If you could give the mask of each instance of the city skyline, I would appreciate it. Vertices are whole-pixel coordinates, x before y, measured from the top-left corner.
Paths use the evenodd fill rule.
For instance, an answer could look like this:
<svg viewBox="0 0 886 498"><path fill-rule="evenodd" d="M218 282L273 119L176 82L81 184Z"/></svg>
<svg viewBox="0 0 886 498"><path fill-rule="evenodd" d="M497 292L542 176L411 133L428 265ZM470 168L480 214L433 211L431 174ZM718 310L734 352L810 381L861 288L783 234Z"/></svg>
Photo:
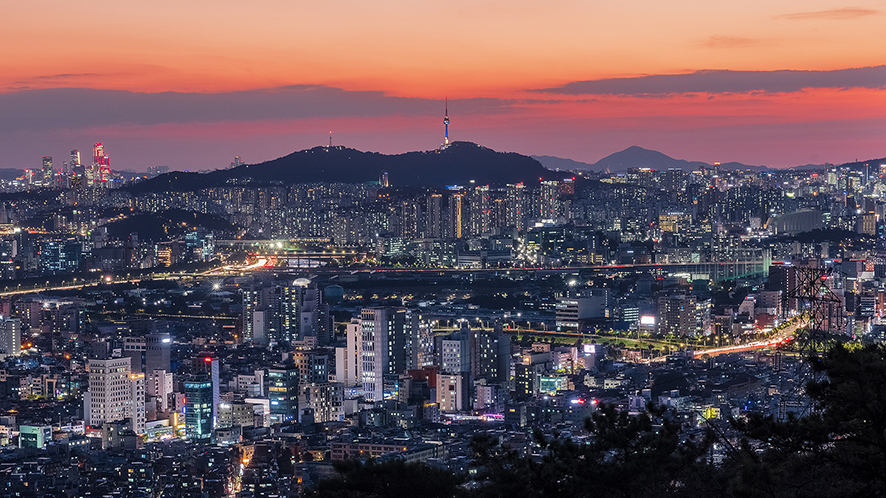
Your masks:
<svg viewBox="0 0 886 498"><path fill-rule="evenodd" d="M190 3L186 5L122 6L100 1L66 7L39 2L7 7L11 29L0 36L9 53L0 85L0 109L7 118L1 128L2 168L34 167L44 155L63 157L72 149L86 150L93 142L105 142L114 153L116 169L142 169L155 165L194 170L223 167L237 154L253 164L327 142L330 129L337 145L387 153L434 149L441 143L444 98L451 100L452 140L468 140L502 151L570 158L589 163L634 144L682 159L732 162L779 167L882 157L886 117L883 48L867 39L882 21L883 9L872 1L844 7L825 2L746 3L739 7L711 7L692 2L681 5L599 6L564 1L554 5L453 3L449 8L391 2L370 6L349 2L320 6L294 6L270 1L255 5ZM91 25L102 36L77 36L71 26Z"/></svg>
<svg viewBox="0 0 886 498"><path fill-rule="evenodd" d="M876 39L886 7L871 1L844 7L819 0L726 4L689 2L415 2L159 1L148 3L35 1L4 6L4 70L0 72L0 381L0 496L164 498L599 496L665 497L886 496L886 156L886 53Z"/></svg>

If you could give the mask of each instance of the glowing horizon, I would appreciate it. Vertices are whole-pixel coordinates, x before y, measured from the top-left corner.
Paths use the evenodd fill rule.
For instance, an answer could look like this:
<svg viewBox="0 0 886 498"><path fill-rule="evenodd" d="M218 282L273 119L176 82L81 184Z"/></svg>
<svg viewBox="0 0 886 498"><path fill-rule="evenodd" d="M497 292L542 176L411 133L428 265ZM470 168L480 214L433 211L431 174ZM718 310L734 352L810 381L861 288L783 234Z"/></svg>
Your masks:
<svg viewBox="0 0 886 498"><path fill-rule="evenodd" d="M740 5L716 5L695 1L678 4L597 5L576 0L539 4L520 0L510 3L453 1L446 5L389 0L372 4L349 0L303 5L277 0L248 3L195 1L128 5L104 0L82 4L37 0L4 7L8 26L0 35L6 53L0 81L0 111L7 119L0 135L0 167L21 168L35 165L44 154L63 159L72 148L83 150L96 141L106 142L115 169L141 169L161 163L176 169L221 168L239 154L248 162L259 162L326 142L332 129L337 143L387 153L432 149L443 142L443 97L450 99L451 140L469 140L500 150L564 157L590 163L631 145L655 149L677 158L780 166L886 157L886 49L870 40L883 22L883 7L870 1L843 7L821 1L745 2Z"/></svg>

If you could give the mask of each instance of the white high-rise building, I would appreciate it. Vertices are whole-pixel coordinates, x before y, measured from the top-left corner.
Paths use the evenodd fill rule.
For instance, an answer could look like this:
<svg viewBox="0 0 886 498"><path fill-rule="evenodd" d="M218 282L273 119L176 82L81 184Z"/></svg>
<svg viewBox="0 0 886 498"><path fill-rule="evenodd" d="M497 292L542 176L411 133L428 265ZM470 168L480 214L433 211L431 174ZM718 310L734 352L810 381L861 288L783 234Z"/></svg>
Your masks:
<svg viewBox="0 0 886 498"><path fill-rule="evenodd" d="M130 369L130 357L124 357L100 360L89 359L89 389L84 398L84 415L87 426L100 426L107 422L131 419L134 432L142 435L145 431L145 375L141 373L132 373Z"/></svg>
<svg viewBox="0 0 886 498"><path fill-rule="evenodd" d="M336 381L341 383L347 388L355 387L362 385L361 371L358 367L360 366L360 358L362 343L362 331L361 320L353 318L346 328L346 346L336 348Z"/></svg>
<svg viewBox="0 0 886 498"><path fill-rule="evenodd" d="M362 340L360 364L364 395L367 400L378 401L386 398L384 379L386 375L396 375L409 368L409 338L407 332L406 313L405 309L381 307L377 308L364 308L361 313L361 324Z"/></svg>
<svg viewBox="0 0 886 498"><path fill-rule="evenodd" d="M461 386L462 382L462 374L445 374L441 373L436 376L437 380L436 391L437 403L441 412L455 412L463 410L464 406Z"/></svg>
<svg viewBox="0 0 886 498"><path fill-rule="evenodd" d="M140 435L145 434L146 430L146 418L145 397L146 387L145 383L146 377L144 373L130 373L129 377L130 385L130 402L127 403L127 409L133 425L133 431Z"/></svg>
<svg viewBox="0 0 886 498"><path fill-rule="evenodd" d="M5 318L0 318L0 354L4 354L13 356L17 356L21 354L21 323L20 319L14 318Z"/></svg>
<svg viewBox="0 0 886 498"><path fill-rule="evenodd" d="M157 409L162 412L168 412L170 407L169 402L169 396L173 391L173 374L164 370L158 370L156 369L152 371L147 379L147 384L146 393L150 396L157 398Z"/></svg>

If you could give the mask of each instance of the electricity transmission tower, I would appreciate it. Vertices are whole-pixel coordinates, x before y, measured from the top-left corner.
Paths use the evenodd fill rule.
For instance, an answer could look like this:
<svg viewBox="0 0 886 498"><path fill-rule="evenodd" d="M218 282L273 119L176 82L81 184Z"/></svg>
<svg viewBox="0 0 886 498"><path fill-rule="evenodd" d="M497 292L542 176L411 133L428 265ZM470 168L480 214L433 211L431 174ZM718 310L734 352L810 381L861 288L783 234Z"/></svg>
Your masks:
<svg viewBox="0 0 886 498"><path fill-rule="evenodd" d="M802 267L794 267L797 285L784 294L784 305L795 305L800 312L799 320L806 323L805 327L798 329L791 349L797 353L800 361L796 374L796 381L792 390L783 394L779 403L779 419L784 419L790 407L801 417L810 407L810 401L806 393L806 384L820 380L820 373L811 368L820 353L826 350L829 338L842 331L845 325L844 318L844 300L827 285L834 275L834 268Z"/></svg>

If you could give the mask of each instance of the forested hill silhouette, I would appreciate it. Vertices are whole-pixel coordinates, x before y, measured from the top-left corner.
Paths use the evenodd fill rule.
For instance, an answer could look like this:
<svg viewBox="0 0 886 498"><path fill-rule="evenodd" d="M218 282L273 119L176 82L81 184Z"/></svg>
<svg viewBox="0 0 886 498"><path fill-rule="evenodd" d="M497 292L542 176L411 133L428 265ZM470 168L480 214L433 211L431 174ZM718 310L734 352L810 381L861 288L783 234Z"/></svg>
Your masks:
<svg viewBox="0 0 886 498"><path fill-rule="evenodd" d="M386 171L392 185L439 187L452 184L467 185L472 180L478 185L501 185L512 183L538 181L539 178L554 179L563 176L547 169L531 157L515 153L503 153L469 142L455 142L446 149L390 155L356 150L339 146L314 148L300 151L270 161L202 174L194 173L172 172L139 183L128 188L132 192L187 191L249 182L260 183L292 184L318 182L364 183L379 180L381 173Z"/></svg>
<svg viewBox="0 0 886 498"><path fill-rule="evenodd" d="M637 168L648 167L661 170L665 170L669 168L677 168L687 172L697 169L709 168L713 165L700 161L690 161L673 158L661 152L636 146L632 146L620 151L606 156L592 165L590 169L604 171L608 169L613 173L627 171L628 168ZM727 162L720 165L721 169L732 170L741 170L764 171L769 169L765 167L748 165L736 162Z"/></svg>

